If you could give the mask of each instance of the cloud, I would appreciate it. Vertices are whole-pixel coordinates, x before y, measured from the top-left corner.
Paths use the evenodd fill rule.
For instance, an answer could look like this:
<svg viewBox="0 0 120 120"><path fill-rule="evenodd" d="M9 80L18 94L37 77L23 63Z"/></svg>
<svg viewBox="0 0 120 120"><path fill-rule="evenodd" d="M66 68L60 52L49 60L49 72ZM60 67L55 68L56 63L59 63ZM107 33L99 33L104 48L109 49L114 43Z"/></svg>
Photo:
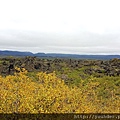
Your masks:
<svg viewBox="0 0 120 120"><path fill-rule="evenodd" d="M94 0L88 1L90 0L63 0L59 1L53 0L24 0L18 1L14 0L8 1L10 0L5 0L0 2L0 49L9 49L29 51L38 52L53 52L66 53L91 54L89 53L98 54L120 54L120 48L119 50L120 42L120 20L119 13L120 9L119 5L120 1L118 0L104 0L98 1Z"/></svg>
<svg viewBox="0 0 120 120"><path fill-rule="evenodd" d="M86 54L119 54L120 52L120 47L119 49L120 44L119 37L120 39L120 35L116 34L108 34L102 35L94 33L85 32L81 32L79 36L79 34L70 34L72 35L66 34L62 34L58 33L58 34L49 33L45 33L30 31L12 31L6 30L8 31L1 31L0 34L0 40L1 38L0 45L1 49L2 49L19 50L37 52L48 52L67 53Z"/></svg>

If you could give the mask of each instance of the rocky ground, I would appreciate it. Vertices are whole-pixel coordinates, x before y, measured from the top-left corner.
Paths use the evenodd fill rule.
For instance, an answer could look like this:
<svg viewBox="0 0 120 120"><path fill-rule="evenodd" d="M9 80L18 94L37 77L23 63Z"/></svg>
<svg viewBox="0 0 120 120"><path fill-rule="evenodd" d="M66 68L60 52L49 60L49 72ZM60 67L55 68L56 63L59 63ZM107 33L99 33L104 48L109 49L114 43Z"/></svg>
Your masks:
<svg viewBox="0 0 120 120"><path fill-rule="evenodd" d="M96 74L97 74L99 78L101 75L114 76L120 76L120 59L102 60L88 60L76 59L78 60L72 59L42 59L35 57L29 57L19 58L11 57L8 57L4 58L0 58L0 74L2 75L6 75L13 74L15 71L15 67L23 68L21 67L23 67L29 71L29 72L36 71L50 72L58 70L59 71L63 70L62 69L62 68L66 68L75 69L84 68L84 73L89 75Z"/></svg>

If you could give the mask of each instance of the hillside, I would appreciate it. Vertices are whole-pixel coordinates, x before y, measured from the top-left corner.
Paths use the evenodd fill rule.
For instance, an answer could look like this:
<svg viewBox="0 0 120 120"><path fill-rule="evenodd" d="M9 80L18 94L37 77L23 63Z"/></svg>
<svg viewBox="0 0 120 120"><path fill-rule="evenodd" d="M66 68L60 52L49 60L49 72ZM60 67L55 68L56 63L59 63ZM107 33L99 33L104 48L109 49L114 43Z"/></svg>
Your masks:
<svg viewBox="0 0 120 120"><path fill-rule="evenodd" d="M73 113L77 115L78 114L96 114L100 113L105 114L109 113L110 114L114 113L116 115L120 113L120 59L101 60L75 59L51 58L42 58L31 56L33 57L14 57L12 56L8 57L0 57L0 91L1 95L0 100L0 111L3 115L7 113L3 118L6 120L14 118L18 113L20 115L19 118L28 120L34 118L45 119L49 119L51 114L57 114L57 119L61 120L67 117L60 115L65 114L69 114L73 119ZM51 119L54 120L53 117L55 116L51 116ZM27 115L21 117L22 114Z"/></svg>

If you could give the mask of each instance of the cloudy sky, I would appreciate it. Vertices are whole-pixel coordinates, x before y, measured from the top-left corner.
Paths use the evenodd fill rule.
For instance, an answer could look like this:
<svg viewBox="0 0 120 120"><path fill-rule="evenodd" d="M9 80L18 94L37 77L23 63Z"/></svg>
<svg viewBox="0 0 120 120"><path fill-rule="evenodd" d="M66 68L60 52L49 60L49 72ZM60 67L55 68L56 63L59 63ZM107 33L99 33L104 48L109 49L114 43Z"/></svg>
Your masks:
<svg viewBox="0 0 120 120"><path fill-rule="evenodd" d="M0 50L13 50L26 51L30 51L34 53L38 52L53 53L64 53L87 54L120 54L120 0L0 0Z"/></svg>

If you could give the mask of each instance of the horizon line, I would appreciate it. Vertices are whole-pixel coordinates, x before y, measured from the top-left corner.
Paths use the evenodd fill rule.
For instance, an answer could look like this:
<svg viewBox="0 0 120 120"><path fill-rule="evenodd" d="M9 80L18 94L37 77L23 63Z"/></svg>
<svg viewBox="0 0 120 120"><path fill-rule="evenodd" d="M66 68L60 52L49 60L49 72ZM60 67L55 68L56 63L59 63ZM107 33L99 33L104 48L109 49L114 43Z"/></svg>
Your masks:
<svg viewBox="0 0 120 120"><path fill-rule="evenodd" d="M119 55L120 57L120 54L114 54L100 53L95 54L91 53L81 53L83 54L75 53L70 53L56 52L37 52L27 51L23 50L25 51L17 50L10 50L6 49L4 50L0 50L1 51L5 51L18 52L28 52L34 54L44 53L45 54L63 54L67 55L65 54L72 55L107 55L105 56L110 55Z"/></svg>

